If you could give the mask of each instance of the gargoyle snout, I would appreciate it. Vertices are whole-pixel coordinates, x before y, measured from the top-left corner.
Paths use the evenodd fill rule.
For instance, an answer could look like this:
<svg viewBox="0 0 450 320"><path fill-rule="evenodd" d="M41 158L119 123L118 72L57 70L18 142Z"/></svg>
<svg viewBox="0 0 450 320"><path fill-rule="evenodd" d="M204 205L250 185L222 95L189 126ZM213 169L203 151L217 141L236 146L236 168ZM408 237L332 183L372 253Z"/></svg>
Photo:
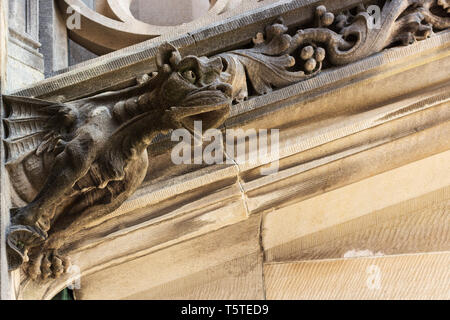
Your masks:
<svg viewBox="0 0 450 320"><path fill-rule="evenodd" d="M222 83L215 84L210 87L210 90L217 90L221 91L224 95L231 98L232 96L232 87L230 84L221 82Z"/></svg>

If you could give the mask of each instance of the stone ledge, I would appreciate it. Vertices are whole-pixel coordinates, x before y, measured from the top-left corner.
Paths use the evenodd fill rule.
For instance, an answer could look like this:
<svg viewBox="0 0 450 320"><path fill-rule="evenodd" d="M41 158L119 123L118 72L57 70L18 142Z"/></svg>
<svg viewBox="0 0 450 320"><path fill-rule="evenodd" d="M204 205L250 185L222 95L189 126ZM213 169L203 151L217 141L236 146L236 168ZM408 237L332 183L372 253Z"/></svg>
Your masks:
<svg viewBox="0 0 450 320"><path fill-rule="evenodd" d="M312 19L315 6L323 4L333 10L347 8L362 2L358 0L345 0L337 2L333 0L294 0L280 2L259 8L241 15L228 18L219 23L215 23L186 34L169 37L162 37L146 41L140 44L123 49L95 60L95 62L39 82L34 85L9 94L36 97L51 100L65 101L90 95L118 85L125 85L134 79L136 75L152 72L156 70L154 59L157 47L164 41L168 41L178 48L182 54L210 55L214 53L250 42L253 37L280 16L284 18L288 26L292 26L301 24ZM210 49L204 47L205 42Z"/></svg>

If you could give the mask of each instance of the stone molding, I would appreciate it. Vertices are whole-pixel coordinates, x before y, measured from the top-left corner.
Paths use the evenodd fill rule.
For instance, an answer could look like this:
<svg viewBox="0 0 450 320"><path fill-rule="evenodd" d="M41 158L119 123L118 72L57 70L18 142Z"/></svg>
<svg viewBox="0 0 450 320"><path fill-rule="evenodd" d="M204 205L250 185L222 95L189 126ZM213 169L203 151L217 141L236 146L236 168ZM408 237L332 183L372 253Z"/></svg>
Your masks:
<svg viewBox="0 0 450 320"><path fill-rule="evenodd" d="M65 101L87 96L119 86L127 86L132 84L137 74L150 73L156 71L155 56L157 47L163 42L167 41L175 46L182 55L193 54L199 56L208 56L250 43L257 33L263 31L266 26L281 18L288 27L301 25L312 21L316 7L320 4L324 4L330 11L338 11L353 7L362 1L358 0L346 0L337 2L333 0L324 1L312 0L296 0L294 1L274 3L257 9L206 25L186 34L162 36L119 50L66 70L61 70L62 73L21 90L10 92L10 94L40 98L55 101Z"/></svg>
<svg viewBox="0 0 450 320"><path fill-rule="evenodd" d="M263 4L256 0L223 0L215 1L206 15L193 21L176 26L161 26L153 25L137 20L130 11L131 1L105 0L97 2L97 11L90 9L80 0L58 0L62 12L66 21L75 12L80 14L82 28L70 30L70 35L72 39L91 51L97 54L104 54L136 44L149 39L167 35L184 34L196 29L200 26L213 22L214 20L223 19L239 12L247 11ZM69 7L74 8L67 13Z"/></svg>

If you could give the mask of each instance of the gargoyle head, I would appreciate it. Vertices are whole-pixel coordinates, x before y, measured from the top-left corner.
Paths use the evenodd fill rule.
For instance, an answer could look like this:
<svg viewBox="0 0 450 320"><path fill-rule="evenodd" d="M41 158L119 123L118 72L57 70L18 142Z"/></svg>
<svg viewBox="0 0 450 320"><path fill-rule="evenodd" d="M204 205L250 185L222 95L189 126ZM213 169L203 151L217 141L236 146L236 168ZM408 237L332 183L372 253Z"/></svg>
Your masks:
<svg viewBox="0 0 450 320"><path fill-rule="evenodd" d="M164 43L159 49L156 57L156 61L158 69L158 78L164 79L159 92L159 100L166 110L167 115L172 127L184 127L193 132L194 125L194 121L202 121L202 125L204 129L220 126L228 115L231 103L232 89L230 85L221 81L221 77L224 77L222 59L218 57L211 59L206 57L186 56L183 59L177 49L168 43Z"/></svg>

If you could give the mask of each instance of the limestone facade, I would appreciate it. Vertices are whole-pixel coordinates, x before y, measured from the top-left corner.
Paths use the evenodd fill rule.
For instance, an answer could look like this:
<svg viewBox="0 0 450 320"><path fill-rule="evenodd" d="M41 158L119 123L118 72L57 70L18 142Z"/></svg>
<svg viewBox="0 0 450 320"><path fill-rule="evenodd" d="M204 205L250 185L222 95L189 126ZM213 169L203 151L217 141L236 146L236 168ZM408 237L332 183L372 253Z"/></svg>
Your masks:
<svg viewBox="0 0 450 320"><path fill-rule="evenodd" d="M0 59L2 107L1 229L1 299L50 299L70 284L77 299L450 299L450 92L450 26L449 5L447 0L381 0L203 1L168 1L166 7L155 10L161 2L154 1L0 0ZM259 162L237 161L225 151L223 163L173 164L174 143L170 132L162 132L145 146L148 164L138 188L118 207L78 223L81 229L47 229L50 240L54 231L64 240L57 253L69 257L72 268L44 278L41 264L36 278L32 278L24 265L8 273L8 243L15 225L15 208L25 207L39 191L34 181L46 179L45 174L33 176L39 169L34 161L12 163L16 150L26 151L30 144L17 147L19 138L29 137L28 129L15 124L31 116L16 117L18 95L26 108L37 98L54 105L83 107L82 100L94 104L99 94L112 95L144 86L163 73L166 65L184 76L180 61L189 55L209 57L203 66L213 68L217 57L223 63L219 80L230 86L229 114L217 123L225 144L227 130L240 130L232 144L236 150L242 147L247 158L252 158L248 132L279 129L277 153ZM82 29L68 30L66 22L76 12ZM164 41L175 47L170 60L160 56ZM196 119L210 119L197 112ZM203 141L202 153L209 142Z"/></svg>

